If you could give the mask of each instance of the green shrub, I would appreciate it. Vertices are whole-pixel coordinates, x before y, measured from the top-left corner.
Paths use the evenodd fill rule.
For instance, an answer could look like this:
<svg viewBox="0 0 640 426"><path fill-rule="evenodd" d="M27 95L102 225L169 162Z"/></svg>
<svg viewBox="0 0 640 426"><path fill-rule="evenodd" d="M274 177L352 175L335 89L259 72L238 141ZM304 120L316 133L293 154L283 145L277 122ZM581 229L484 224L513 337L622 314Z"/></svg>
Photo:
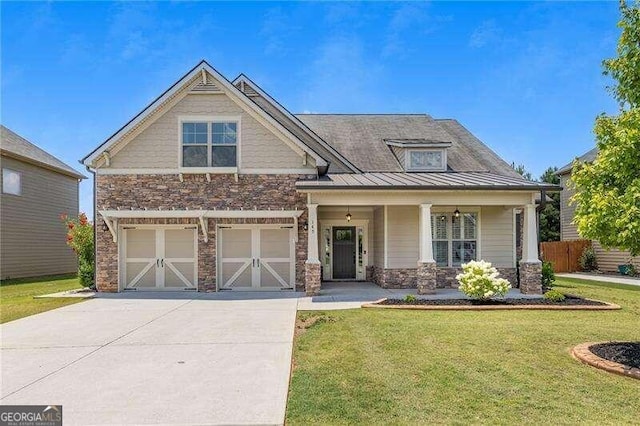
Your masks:
<svg viewBox="0 0 640 426"><path fill-rule="evenodd" d="M413 303L417 300L416 296L409 294L405 296L404 301L408 303Z"/></svg>
<svg viewBox="0 0 640 426"><path fill-rule="evenodd" d="M542 284L544 288L550 288L553 284L555 281L555 276L552 264L549 262L543 262L542 265Z"/></svg>
<svg viewBox="0 0 640 426"><path fill-rule="evenodd" d="M595 252L592 247L588 247L587 246L580 257L579 261L581 269L585 271L592 271L597 270L597 262Z"/></svg>
<svg viewBox="0 0 640 426"><path fill-rule="evenodd" d="M546 292L543 294L544 299L549 300L555 302L561 302L565 300L566 298L564 294L556 290L550 290Z"/></svg>
<svg viewBox="0 0 640 426"><path fill-rule="evenodd" d="M482 260L480 261L471 261L462 265L463 273L457 275L456 278L460 284L458 289L469 297L482 300L487 300L496 297L502 297L511 289L511 285L506 279L500 278L497 269L488 262Z"/></svg>

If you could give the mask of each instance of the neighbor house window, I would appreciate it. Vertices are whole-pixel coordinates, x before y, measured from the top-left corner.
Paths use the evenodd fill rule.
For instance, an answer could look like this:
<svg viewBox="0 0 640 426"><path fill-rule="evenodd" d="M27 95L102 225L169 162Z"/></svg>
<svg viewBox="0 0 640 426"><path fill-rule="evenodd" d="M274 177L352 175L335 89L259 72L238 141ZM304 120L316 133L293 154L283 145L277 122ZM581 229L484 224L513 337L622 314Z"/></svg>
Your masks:
<svg viewBox="0 0 640 426"><path fill-rule="evenodd" d="M6 168L2 170L2 191L4 194L21 195L21 173Z"/></svg>
<svg viewBox="0 0 640 426"><path fill-rule="evenodd" d="M431 149L425 150L408 150L407 169L411 171L442 171L446 170L446 156L444 150L440 149L437 150Z"/></svg>
<svg viewBox="0 0 640 426"><path fill-rule="evenodd" d="M462 213L457 217L452 213L440 213L433 214L431 219L434 258L438 267L456 267L471 260L477 260L477 238L478 220L476 213Z"/></svg>
<svg viewBox="0 0 640 426"><path fill-rule="evenodd" d="M198 167L202 168L211 167L237 167L237 139L238 123L226 121L215 121L211 122L182 122L182 167Z"/></svg>

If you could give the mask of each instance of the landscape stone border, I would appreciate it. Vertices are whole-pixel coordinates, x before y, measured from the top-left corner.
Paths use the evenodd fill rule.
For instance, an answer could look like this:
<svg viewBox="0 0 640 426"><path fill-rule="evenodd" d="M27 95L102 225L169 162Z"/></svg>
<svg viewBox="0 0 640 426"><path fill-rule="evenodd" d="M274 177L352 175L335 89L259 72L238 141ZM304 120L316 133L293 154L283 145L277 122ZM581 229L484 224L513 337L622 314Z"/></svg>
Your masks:
<svg viewBox="0 0 640 426"><path fill-rule="evenodd" d="M448 305L384 305L378 304L388 299L384 298L374 302L362 304L362 308L393 309L420 310L583 310L587 311L602 310L618 310L622 308L616 304L590 299L586 299L604 303L604 305Z"/></svg>
<svg viewBox="0 0 640 426"><path fill-rule="evenodd" d="M608 372L640 380L640 369L605 359L591 352L590 347L597 344L614 343L612 342L590 342L578 345L572 349L572 356L578 360L593 367L604 370Z"/></svg>

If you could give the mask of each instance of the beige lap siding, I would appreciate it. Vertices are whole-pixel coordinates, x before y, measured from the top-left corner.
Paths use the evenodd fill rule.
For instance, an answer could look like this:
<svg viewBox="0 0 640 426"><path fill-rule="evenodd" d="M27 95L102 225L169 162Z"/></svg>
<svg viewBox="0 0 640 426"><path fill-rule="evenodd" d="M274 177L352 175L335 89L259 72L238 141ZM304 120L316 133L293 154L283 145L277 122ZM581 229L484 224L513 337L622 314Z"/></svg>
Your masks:
<svg viewBox="0 0 640 426"><path fill-rule="evenodd" d="M513 209L500 206L485 206L480 209L480 257L485 260L491 262L494 266L504 268L515 268L514 257L515 250L514 241L514 224ZM387 206L387 214L388 268L416 268L419 256L419 218L417 206Z"/></svg>
<svg viewBox="0 0 640 426"><path fill-rule="evenodd" d="M602 247L597 241L593 241L593 246L596 256L598 267L598 269L604 272L618 272L618 266L620 265L629 263L630 253L626 251L622 251L615 249L607 250ZM631 259L636 268L640 270L640 256Z"/></svg>
<svg viewBox="0 0 640 426"><path fill-rule="evenodd" d="M481 251L480 256L482 259L492 263L494 267L505 268L511 268L515 267L515 262L514 258L515 254L514 237L515 233L514 226L514 216L513 209L500 206L492 206L490 207L482 207L480 217L480 239Z"/></svg>
<svg viewBox="0 0 640 426"><path fill-rule="evenodd" d="M186 175L182 183L176 175L97 175L97 209L134 209L165 210L204 209L259 210L287 210L306 210L306 197L295 191L295 180L306 176L291 175L240 175L237 183L232 175L213 175L209 183L203 175ZM292 223L292 219L208 219L208 242L204 242L201 230L198 230L198 289L203 290L213 290L216 286L216 224L244 224ZM102 220L98 217L96 270L98 288L102 291L118 291L118 249L109 232L102 229ZM304 287L304 263L307 257L307 237L303 227L307 217L306 211L300 218L298 226L299 239L296 245L296 288ZM120 224L130 223L171 224L197 224L197 219L130 219L120 220Z"/></svg>
<svg viewBox="0 0 640 426"><path fill-rule="evenodd" d="M392 269L411 268L417 268L417 263L419 255L419 215L418 206L387 206L387 212L388 216L387 221L387 241L388 249L387 258L388 262L387 266Z"/></svg>
<svg viewBox="0 0 640 426"><path fill-rule="evenodd" d="M179 121L179 116L241 116L241 124L239 145L241 168L274 169L297 169L308 168L311 173L315 173L315 162L309 157L307 166L303 166L302 156L241 108L225 95L187 95L137 136L112 157L110 168L166 168L175 169L179 167L179 157L181 138L181 131Z"/></svg>
<svg viewBox="0 0 640 426"><path fill-rule="evenodd" d="M66 237L67 229L60 219L61 213L73 217L78 217L78 179L8 157L2 156L1 167L21 173L21 195L0 194L0 279L71 273L77 272L77 259L71 248L66 245Z"/></svg>

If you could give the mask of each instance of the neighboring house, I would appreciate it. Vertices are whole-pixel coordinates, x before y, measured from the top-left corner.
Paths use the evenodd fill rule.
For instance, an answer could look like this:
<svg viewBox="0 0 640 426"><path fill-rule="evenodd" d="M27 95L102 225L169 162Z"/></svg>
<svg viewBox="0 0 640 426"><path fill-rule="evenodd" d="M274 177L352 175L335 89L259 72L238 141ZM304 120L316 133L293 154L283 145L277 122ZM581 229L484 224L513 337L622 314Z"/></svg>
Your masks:
<svg viewBox="0 0 640 426"><path fill-rule="evenodd" d="M560 185L562 188L560 201L561 223L561 240L566 241L582 239L578 232L577 227L573 222L575 211L575 205L570 202L571 197L576 193L569 183L573 164L572 162L559 169L557 173L560 177ZM618 272L618 265L629 264L630 252L613 249L606 250L596 241L592 241L592 246L596 255L598 269L604 272ZM582 162L593 162L596 158L598 152L598 148L594 148L576 159ZM636 257L632 261L639 270L640 268L640 257Z"/></svg>
<svg viewBox="0 0 640 426"><path fill-rule="evenodd" d="M85 177L61 161L5 127L1 126L0 150L2 177L2 189L0 211L0 279L72 273L77 271L77 260L75 254L66 244L66 228L60 219L61 213L76 217L79 208L78 183Z"/></svg>
<svg viewBox="0 0 640 426"><path fill-rule="evenodd" d="M537 250L535 200L541 190L560 190L557 186L527 181L454 119L435 119L425 114L292 114L243 74L230 82L203 60L135 117L81 161L96 174L95 208L97 216L97 287L102 291L178 289L210 290L305 289L308 294L318 294L322 280L370 280L384 287L417 287L420 293L431 293L442 287L457 287L455 276L461 264L474 258L490 261L516 286L516 210L524 211L523 258L521 265L521 291L531 293L541 292L541 268Z"/></svg>

